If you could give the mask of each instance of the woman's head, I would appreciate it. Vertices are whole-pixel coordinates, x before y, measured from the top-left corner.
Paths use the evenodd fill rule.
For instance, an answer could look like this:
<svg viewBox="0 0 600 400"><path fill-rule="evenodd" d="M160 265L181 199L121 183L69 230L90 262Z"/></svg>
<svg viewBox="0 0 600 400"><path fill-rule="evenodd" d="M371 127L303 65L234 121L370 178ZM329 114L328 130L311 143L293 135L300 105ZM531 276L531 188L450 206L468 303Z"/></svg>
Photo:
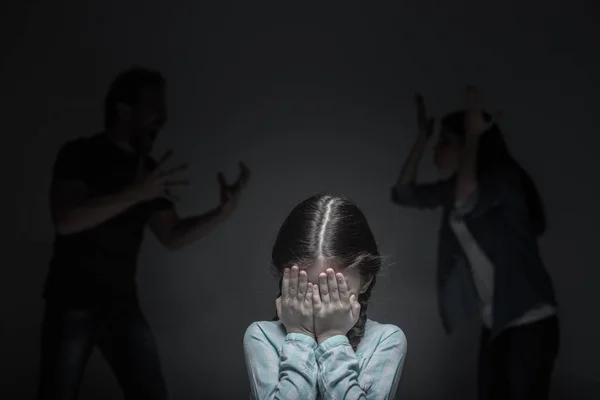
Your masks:
<svg viewBox="0 0 600 400"><path fill-rule="evenodd" d="M465 142L466 131L465 124L465 111L458 111L446 115L441 121L440 136L435 148L434 161L439 170L446 176L452 176L458 169L462 155ZM491 166L506 162L511 158L508 149L498 125L494 124L481 136L478 148L478 164L481 159L481 164L477 167L486 169ZM491 114L485 113L485 119L491 122Z"/></svg>
<svg viewBox="0 0 600 400"><path fill-rule="evenodd" d="M502 166L507 166L518 169L521 179L521 188L526 198L531 221L535 233L540 236L545 231L546 225L545 214L541 198L533 181L529 175L514 159L509 152L508 147L501 131L497 124L492 124L490 128L480 136L477 152L477 163L476 168L478 176L491 172L495 168ZM434 162L442 174L448 177L453 176L459 168L464 148L466 132L465 123L465 111L456 111L445 116L442 120L439 140L435 147ZM492 118L489 113L484 113L485 119L491 122Z"/></svg>
<svg viewBox="0 0 600 400"><path fill-rule="evenodd" d="M365 216L355 204L342 197L323 195L316 195L305 200L296 206L285 220L278 234L272 253L272 265L280 279L285 268L295 265L307 272L309 282L318 283L318 275L330 267L336 272L341 272L346 278L350 293L356 295L361 306L361 315L356 325L347 335L354 348L358 345L364 331L368 301L378 273L381 267L381 258L374 238Z"/></svg>

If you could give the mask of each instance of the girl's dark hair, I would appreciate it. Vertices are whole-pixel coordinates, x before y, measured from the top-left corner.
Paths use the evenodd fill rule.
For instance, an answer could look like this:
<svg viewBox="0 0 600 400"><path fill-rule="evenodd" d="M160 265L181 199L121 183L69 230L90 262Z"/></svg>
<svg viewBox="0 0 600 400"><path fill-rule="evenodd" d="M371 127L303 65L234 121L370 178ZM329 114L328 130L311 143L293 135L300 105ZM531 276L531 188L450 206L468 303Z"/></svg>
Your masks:
<svg viewBox="0 0 600 400"><path fill-rule="evenodd" d="M376 281L376 276L380 269L382 263L376 242L364 214L355 204L342 197L327 195L316 195L305 200L296 206L288 216L280 229L272 251L272 266L279 279L280 297L283 270L294 265L310 265L320 258L336 263L341 269L358 268L362 282L371 281L366 291L358 296L361 309L358 321L347 334L350 343L355 351L363 336L367 317L368 301Z"/></svg>
<svg viewBox="0 0 600 400"><path fill-rule="evenodd" d="M119 74L112 83L105 98L104 117L104 124L106 129L111 128L116 124L118 116L116 107L117 103L123 103L134 106L138 100L140 91L144 88L151 87L164 88L166 81L160 72L141 67L134 67Z"/></svg>
<svg viewBox="0 0 600 400"><path fill-rule="evenodd" d="M525 196L530 219L534 232L537 236L541 236L546 230L546 219L544 207L541 197L534 182L531 177L512 156L509 151L506 142L500 129L495 122L481 137L478 148L477 161L477 174L480 176L487 173L500 166L508 166L514 168L519 172L521 188ZM465 111L463 110L446 115L441 122L442 128L458 136L463 142L466 133L465 124ZM485 117L488 121L492 120L491 114L484 113Z"/></svg>

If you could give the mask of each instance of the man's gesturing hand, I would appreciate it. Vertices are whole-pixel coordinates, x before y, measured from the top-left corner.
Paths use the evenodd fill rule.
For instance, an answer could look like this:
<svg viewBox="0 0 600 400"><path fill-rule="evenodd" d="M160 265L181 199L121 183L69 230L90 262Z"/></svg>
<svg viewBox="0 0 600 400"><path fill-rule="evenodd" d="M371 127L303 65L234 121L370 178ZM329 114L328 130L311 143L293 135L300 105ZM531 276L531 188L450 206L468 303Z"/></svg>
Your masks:
<svg viewBox="0 0 600 400"><path fill-rule="evenodd" d="M187 169L187 164L183 164L169 169L165 169L165 164L172 157L172 152L168 151L159 161L155 169L149 172L142 170L132 188L133 194L138 201L147 201L159 197L164 197L173 200L179 199L171 193L170 189L181 186L185 186L189 184L188 180L176 179L176 175Z"/></svg>
<svg viewBox="0 0 600 400"><path fill-rule="evenodd" d="M357 300L355 295L350 295L348 289L344 276L340 273L335 274L332 268L328 268L326 272L319 275L319 284L313 286L313 303L315 332L318 343L321 343L331 337L338 335L345 335L357 323L360 313L360 305Z"/></svg>
<svg viewBox="0 0 600 400"><path fill-rule="evenodd" d="M250 171L246 165L242 162L239 163L240 172L237 180L229 186L222 172L218 174L218 179L220 187L220 210L223 215L227 216L231 215L235 208L240 197L242 191L248 182L250 175Z"/></svg>
<svg viewBox="0 0 600 400"><path fill-rule="evenodd" d="M299 271L298 266L293 266L290 271L290 268L285 268L282 282L281 295L276 301L277 313L279 318L284 325L288 333L301 333L314 338L313 308L312 293L312 284L308 282L306 271Z"/></svg>

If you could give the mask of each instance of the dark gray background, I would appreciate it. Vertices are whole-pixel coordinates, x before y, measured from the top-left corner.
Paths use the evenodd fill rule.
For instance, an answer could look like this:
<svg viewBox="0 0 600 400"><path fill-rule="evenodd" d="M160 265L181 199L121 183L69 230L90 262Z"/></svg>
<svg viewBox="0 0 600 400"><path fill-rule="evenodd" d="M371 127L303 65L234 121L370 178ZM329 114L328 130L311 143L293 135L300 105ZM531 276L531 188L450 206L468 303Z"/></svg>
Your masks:
<svg viewBox="0 0 600 400"><path fill-rule="evenodd" d="M598 95L597 4L590 2L585 10L582 1L425 1L316 3L247 1L206 6L201 2L69 1L15 3L3 6L1 83L3 134L8 144L4 149L5 193L15 192L15 242L7 242L0 283L0 398L31 399L37 383L40 321L44 303L40 296L53 241L47 198L51 167L58 147L68 139L93 134L101 128L103 96L116 73L136 63L160 69L168 77L171 119L157 145L159 151L173 147L177 159L190 162L192 183L178 209L184 215L201 212L218 204L216 173L222 169L233 180L238 159L246 160L254 175L236 214L209 237L179 253L168 253L148 234L141 256L139 284L144 309L159 343L165 373L174 399L247 397L247 381L242 348L243 331L252 321L272 318L277 285L269 273L270 250L281 222L296 203L319 191L345 194L361 205L390 264L376 288L369 317L401 326L408 338L408 356L398 393L402 399L474 399L478 327L476 323L450 339L445 336L438 318L434 282L436 237L439 213L398 209L387 200L389 191L416 133L412 95L420 89L434 115L461 107L466 82L479 86L489 109L504 111L503 126L513 153L533 175L546 202L550 226L541 246L549 270L554 279L561 310L562 344L556 367L553 398L598 398L600 394L598 303L598 198L591 193L597 185ZM102 357L95 352L85 374L81 399L120 398L115 380ZM435 179L430 153L425 156L422 178Z"/></svg>

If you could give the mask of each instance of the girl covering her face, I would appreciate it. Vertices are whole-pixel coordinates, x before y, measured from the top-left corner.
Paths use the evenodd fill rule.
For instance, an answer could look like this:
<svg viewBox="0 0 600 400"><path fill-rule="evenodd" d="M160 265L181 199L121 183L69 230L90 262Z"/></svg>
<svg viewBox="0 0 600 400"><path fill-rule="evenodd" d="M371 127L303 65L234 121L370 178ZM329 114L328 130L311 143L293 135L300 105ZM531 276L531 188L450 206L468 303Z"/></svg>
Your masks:
<svg viewBox="0 0 600 400"><path fill-rule="evenodd" d="M294 208L281 227L272 252L272 264L280 278L280 294L276 301L277 315L274 321L255 322L248 327L244 337L244 350L251 388L251 397L255 399L301 399L305 400L331 398L374 399L390 399L394 398L405 360L407 346L406 337L399 327L389 324L381 324L367 318L368 301L381 266L381 260L376 243L365 217L356 205L341 197L318 195L309 198Z"/></svg>

